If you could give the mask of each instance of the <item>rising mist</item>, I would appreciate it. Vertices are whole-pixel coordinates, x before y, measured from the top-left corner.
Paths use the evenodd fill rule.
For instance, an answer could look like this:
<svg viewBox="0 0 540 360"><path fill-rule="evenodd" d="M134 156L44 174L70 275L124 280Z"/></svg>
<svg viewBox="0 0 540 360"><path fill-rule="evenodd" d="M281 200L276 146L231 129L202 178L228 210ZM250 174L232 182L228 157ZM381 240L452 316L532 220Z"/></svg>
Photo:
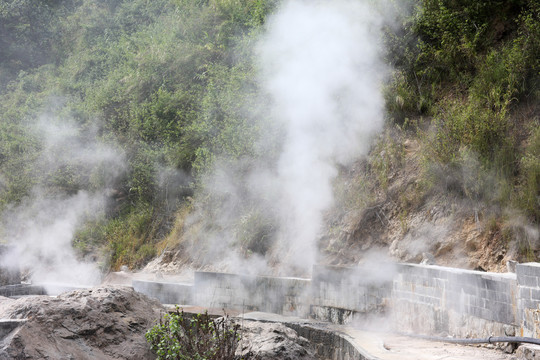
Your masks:
<svg viewBox="0 0 540 360"><path fill-rule="evenodd" d="M104 215L108 200L107 195L108 189L125 170L123 153L114 147L100 142L97 136L98 127L82 129L72 120L53 116L49 114L40 117L33 125L35 139L39 142L42 151L33 165L35 171L45 174L46 184L37 183L31 190L31 194L18 205L9 207L2 213L3 236L7 239L11 250L5 254L1 260L2 264L19 267L28 274L29 280L35 283L64 283L76 285L95 285L101 281L101 273L95 258L81 259L74 248L75 233L87 222L95 220Z"/></svg>
<svg viewBox="0 0 540 360"><path fill-rule="evenodd" d="M268 134L276 135L275 127L279 128L279 137L259 139L261 146L280 149L266 158L262 156L256 163L244 160L240 162L223 161L218 163L214 172L205 183L205 191L219 196L222 200L219 208L212 207L211 215L198 213L200 243L194 251L200 255L202 245L206 262L221 263L231 271L261 273L308 274L317 259L317 240L323 228L323 214L333 203L332 182L336 176L338 164L345 165L368 152L371 138L383 127L384 103L381 88L385 73L382 57L381 30L383 23L381 13L368 1L287 1L267 22L265 31L256 47L260 81L269 110ZM253 246L254 252L247 251L249 260L238 253L247 254L239 237L238 227L250 221L255 222L264 229L257 235L265 240L265 244Z"/></svg>

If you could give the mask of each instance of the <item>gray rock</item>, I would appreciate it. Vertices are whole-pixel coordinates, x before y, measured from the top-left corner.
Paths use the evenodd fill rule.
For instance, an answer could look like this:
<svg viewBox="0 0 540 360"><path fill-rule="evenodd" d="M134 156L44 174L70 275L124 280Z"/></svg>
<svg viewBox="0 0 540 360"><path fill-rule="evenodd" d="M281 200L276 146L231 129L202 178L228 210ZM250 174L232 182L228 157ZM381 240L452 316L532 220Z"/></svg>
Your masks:
<svg viewBox="0 0 540 360"><path fill-rule="evenodd" d="M144 337L145 332L156 323L164 309L158 302L134 291L131 287L121 286L106 286L68 292L55 297L43 296L33 296L20 298L15 300L0 297L0 319L27 319L3 337L0 341L0 359L104 359L155 359Z"/></svg>
<svg viewBox="0 0 540 360"><path fill-rule="evenodd" d="M516 335L516 328L514 326L505 324L507 325L503 325L504 332L506 336L512 336L512 337Z"/></svg>
<svg viewBox="0 0 540 360"><path fill-rule="evenodd" d="M308 340L300 336L293 330L280 323L268 323L247 321L243 321L242 326L242 337L236 352L236 358L241 359L272 360L287 360L310 359L316 358L315 354L315 350Z"/></svg>

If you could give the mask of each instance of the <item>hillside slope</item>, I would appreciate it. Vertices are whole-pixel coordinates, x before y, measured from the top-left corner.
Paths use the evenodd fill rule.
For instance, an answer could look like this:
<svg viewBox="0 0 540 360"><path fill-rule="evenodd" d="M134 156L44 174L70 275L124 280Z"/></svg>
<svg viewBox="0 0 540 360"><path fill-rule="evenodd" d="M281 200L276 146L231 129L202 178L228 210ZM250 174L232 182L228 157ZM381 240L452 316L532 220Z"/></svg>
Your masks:
<svg viewBox="0 0 540 360"><path fill-rule="evenodd" d="M341 167L334 184L335 205L325 215L325 226L319 237L320 262L350 266L372 258L389 257L397 261L433 263L489 271L507 271L507 261L535 261L539 254L540 168L539 5L536 1L483 3L426 1L411 4L411 14L400 18L403 27L386 29L387 57L395 68L386 91L387 122L383 133L375 142L368 155ZM163 267L159 267L160 260L154 261L147 269L171 270L180 264L198 267L217 263L205 261L204 251L194 250L188 239L193 237L193 230L181 226L176 234L181 249L166 253ZM260 221L251 229L259 237L269 236ZM269 254L275 266L280 263L270 249Z"/></svg>
<svg viewBox="0 0 540 360"><path fill-rule="evenodd" d="M44 2L0 0L0 242L10 242L22 264L35 274L54 273L52 267L70 276L88 279L121 266L138 269L154 259L147 269L177 272L186 267L253 271L303 275L314 262L353 265L375 252L402 261L429 261L461 267L503 271L507 260L534 261L540 254L540 3L536 0L489 1L417 0L379 2L356 0L309 2L290 0L102 0L77 0ZM81 273L73 270L82 261Z"/></svg>

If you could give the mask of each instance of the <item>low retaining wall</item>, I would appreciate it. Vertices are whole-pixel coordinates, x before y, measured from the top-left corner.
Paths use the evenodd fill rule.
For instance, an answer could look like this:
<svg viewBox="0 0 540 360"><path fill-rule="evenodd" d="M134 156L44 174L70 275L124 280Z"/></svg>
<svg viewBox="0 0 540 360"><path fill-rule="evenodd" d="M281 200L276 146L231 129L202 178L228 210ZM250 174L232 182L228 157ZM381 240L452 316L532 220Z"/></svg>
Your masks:
<svg viewBox="0 0 540 360"><path fill-rule="evenodd" d="M180 283L162 282L139 280L133 280L132 285L135 290L144 294L150 295L158 299L162 304L192 304L192 292L193 284Z"/></svg>
<svg viewBox="0 0 540 360"><path fill-rule="evenodd" d="M455 335L461 337L482 337L496 334L504 335L504 325L517 326L517 289L516 274L507 273L502 274L441 267L407 264L401 264L393 282L392 301L392 318L398 330L429 334L434 333Z"/></svg>
<svg viewBox="0 0 540 360"><path fill-rule="evenodd" d="M311 308L310 313L313 318L339 324L347 324L364 318L366 314L380 314L386 310L388 300L391 296L392 284L392 276L375 278L367 275L367 268L354 268L331 266L314 266L312 278L311 301Z"/></svg>
<svg viewBox="0 0 540 360"><path fill-rule="evenodd" d="M18 284L12 285L0 286L0 296L9 297L17 297L33 295L45 295L47 294L45 290L42 286L38 285Z"/></svg>
<svg viewBox="0 0 540 360"><path fill-rule="evenodd" d="M491 273L433 266L402 264L393 283L392 300L392 312L394 322L400 330L427 333L438 332L467 337L480 337L494 335L502 336L515 334L521 336L540 337L540 263L525 263L516 265L516 273Z"/></svg>
<svg viewBox="0 0 540 360"><path fill-rule="evenodd" d="M307 316L309 312L309 303L311 280L307 279L285 277L281 278L260 276L244 276L232 274L211 272L196 272L193 290L193 296L194 304L214 308L230 308L248 311L262 311L286 315Z"/></svg>
<svg viewBox="0 0 540 360"><path fill-rule="evenodd" d="M387 312L398 330L423 334L446 334L464 337L474 337L515 335L540 337L540 264L536 263L517 264L515 273L491 273L427 265L401 264L394 267L383 266L373 269L314 266L312 279L247 276L210 272L196 272L194 285L133 281L134 288L167 303L189 304L214 308L231 308L246 311L260 311L314 318L341 324L351 322L358 318Z"/></svg>
<svg viewBox="0 0 540 360"><path fill-rule="evenodd" d="M540 337L540 263L527 263L525 264L519 264L516 266L516 270L518 289L517 297L518 301L518 322L520 326L520 335L523 336Z"/></svg>

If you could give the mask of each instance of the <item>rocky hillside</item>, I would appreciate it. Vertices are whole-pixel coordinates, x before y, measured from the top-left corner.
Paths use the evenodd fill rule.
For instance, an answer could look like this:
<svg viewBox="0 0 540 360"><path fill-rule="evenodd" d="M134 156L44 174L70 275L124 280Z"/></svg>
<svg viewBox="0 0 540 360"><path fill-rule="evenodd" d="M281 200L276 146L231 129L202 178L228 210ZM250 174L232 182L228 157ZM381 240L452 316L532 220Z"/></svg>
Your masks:
<svg viewBox="0 0 540 360"><path fill-rule="evenodd" d="M402 28L388 34L389 58L395 70L386 94L386 106L390 117L384 133L375 144L368 157L343 170L337 183L341 206L328 215L329 231L323 242L328 261L335 263L355 263L367 249L379 248L397 260L417 262L424 261L481 270L506 271L506 261L537 261L540 249L539 226L540 216L540 58L539 25L540 8L537 1L482 3L428 1L414 8L412 17L404 19Z"/></svg>
<svg viewBox="0 0 540 360"><path fill-rule="evenodd" d="M540 250L540 105L540 18L540 7L536 1L490 3L433 1L410 2L394 20L400 24L387 27L385 32L386 58L392 67L391 79L385 89L386 119L384 130L372 144L369 153L339 167L338 175L333 180L334 206L324 212L324 223L318 234L319 262L351 266L372 257L389 257L397 261L434 263L479 270L506 271L508 261L536 261ZM149 265L148 270L172 271L183 266L201 267L216 265L215 254L209 256L208 243L197 234L209 234L206 228L232 227L243 257L256 253L265 255L274 266L279 266L283 258L291 255L273 253L275 228L272 222L273 212L261 211L247 201L249 209L236 223L221 223L216 213L203 208L201 217L180 215L166 253ZM218 206L218 210L234 212L235 208ZM201 204L195 203L194 212L201 211ZM217 219L213 223L200 218Z"/></svg>

